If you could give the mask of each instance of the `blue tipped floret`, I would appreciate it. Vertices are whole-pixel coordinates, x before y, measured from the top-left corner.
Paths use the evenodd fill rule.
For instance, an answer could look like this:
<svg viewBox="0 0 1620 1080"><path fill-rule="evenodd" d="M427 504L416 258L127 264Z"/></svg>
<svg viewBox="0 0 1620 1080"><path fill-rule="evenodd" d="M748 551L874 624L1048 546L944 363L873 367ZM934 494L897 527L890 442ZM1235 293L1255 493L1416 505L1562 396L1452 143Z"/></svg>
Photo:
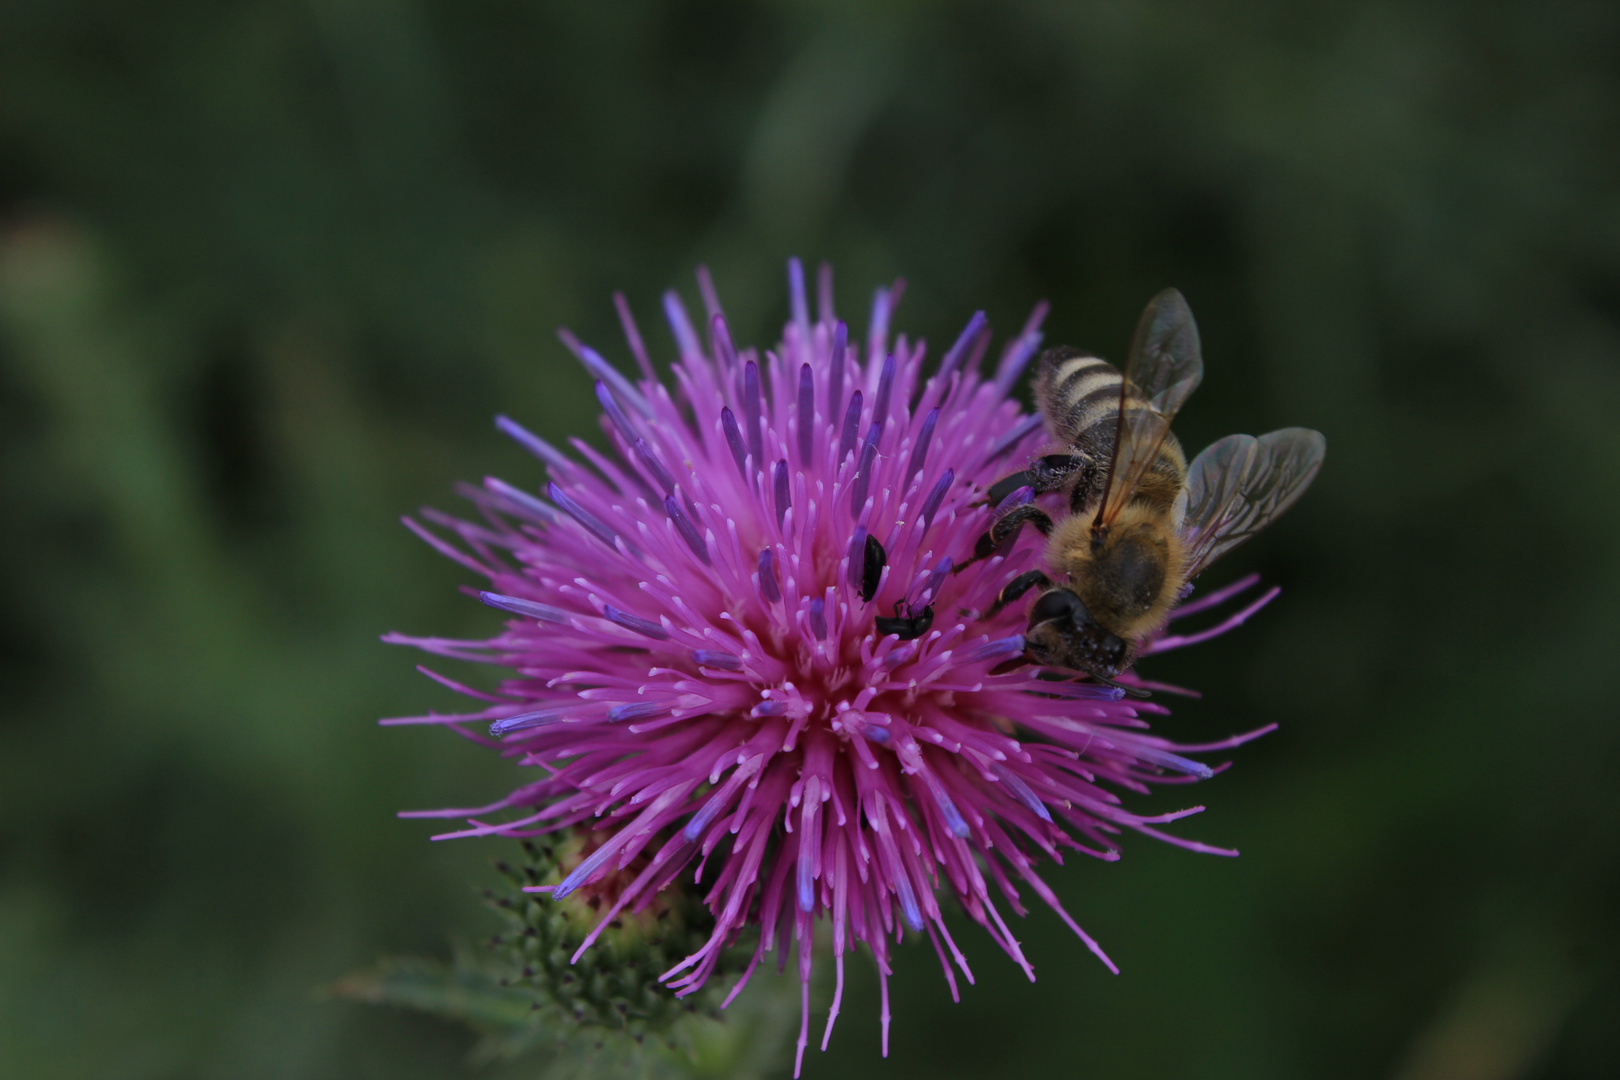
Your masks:
<svg viewBox="0 0 1620 1080"><path fill-rule="evenodd" d="M762 449L760 381L758 366L755 361L751 360L744 365L743 386L743 400L744 418L747 424L748 448L755 462L763 461Z"/></svg>
<svg viewBox="0 0 1620 1080"><path fill-rule="evenodd" d="M644 417L651 418L654 413L643 395L622 375L594 350L568 335L562 339L576 354L592 375L610 385L616 394Z"/></svg>
<svg viewBox="0 0 1620 1080"><path fill-rule="evenodd" d="M880 425L874 422L870 427L858 460L856 474L851 486L851 512L853 516L859 516L866 501L877 450L877 440L880 434Z"/></svg>
<svg viewBox="0 0 1620 1080"><path fill-rule="evenodd" d="M779 603L782 598L775 564L774 553L769 547L761 550L757 565L760 589L766 600L771 603Z"/></svg>
<svg viewBox="0 0 1620 1080"><path fill-rule="evenodd" d="M922 915L911 883L903 868L899 868L895 884L902 915L908 927L915 932L921 932L924 928Z"/></svg>
<svg viewBox="0 0 1620 1080"><path fill-rule="evenodd" d="M731 452L739 474L746 483L748 482L747 463L747 454L735 416L727 406L721 409L721 421L723 433Z"/></svg>
<svg viewBox="0 0 1620 1080"><path fill-rule="evenodd" d="M666 496L674 494L675 486L673 477L642 438L637 438L633 446L637 458Z"/></svg>
<svg viewBox="0 0 1620 1080"><path fill-rule="evenodd" d="M851 396L849 405L843 419L838 456L837 461L833 463L835 474L837 469L855 448L862 405L862 393L857 389Z"/></svg>
<svg viewBox="0 0 1620 1080"><path fill-rule="evenodd" d="M847 579L850 585L858 590L862 587L865 567L866 540L868 533L866 527L863 525L856 528L847 551L848 567Z"/></svg>
<svg viewBox="0 0 1620 1080"><path fill-rule="evenodd" d="M699 560L705 565L711 565L711 559L705 539L700 533L677 501L672 497L665 497L664 506L678 533Z"/></svg>
<svg viewBox="0 0 1620 1080"><path fill-rule="evenodd" d="M592 515L553 482L548 485L548 495L555 504L589 532L600 540L611 549L617 550L617 534L604 523Z"/></svg>
<svg viewBox="0 0 1620 1080"><path fill-rule="evenodd" d="M675 291L669 290L663 296L663 305L668 323L676 340L678 351L683 359L702 356L702 348L681 299Z"/></svg>
<svg viewBox="0 0 1620 1080"><path fill-rule="evenodd" d="M588 856L572 871L562 881L551 893L553 899L561 899L570 894L582 885L615 854L615 848L604 845Z"/></svg>
<svg viewBox="0 0 1620 1080"><path fill-rule="evenodd" d="M971 350L978 339L985 331L988 324L985 311L977 311L970 319L966 326L944 358L935 377L943 382L960 366Z"/></svg>
<svg viewBox="0 0 1620 1080"><path fill-rule="evenodd" d="M656 640L668 640L669 633L658 623L623 611L611 605L604 605L603 613L604 617L622 627Z"/></svg>
<svg viewBox="0 0 1620 1080"><path fill-rule="evenodd" d="M573 469L578 467L567 457L546 441L504 415L496 416L495 423L497 430L511 438L530 453L544 461L551 467L562 469Z"/></svg>
<svg viewBox="0 0 1620 1080"><path fill-rule="evenodd" d="M896 371L896 357L891 353L885 359L881 371L874 405L873 422L880 431L886 422Z"/></svg>
<svg viewBox="0 0 1620 1080"><path fill-rule="evenodd" d="M790 507L789 466L786 459L782 459L775 465L773 491L776 513L779 529L783 526L786 513Z"/></svg>
<svg viewBox="0 0 1620 1080"><path fill-rule="evenodd" d="M937 804L943 815L948 829L951 833L959 838L965 839L970 836L970 828L951 798L937 783L933 787L933 794Z"/></svg>
<svg viewBox="0 0 1620 1080"><path fill-rule="evenodd" d="M1036 413L1021 420L990 448L985 457L986 462L992 461L1004 454L1015 446L1031 433L1039 429L1045 422L1042 414Z"/></svg>
<svg viewBox="0 0 1620 1080"><path fill-rule="evenodd" d="M912 453L906 472L906 484L925 468L928 451L939 416L939 410L936 406L927 414L920 429L916 445Z"/></svg>
<svg viewBox="0 0 1620 1080"><path fill-rule="evenodd" d="M709 323L713 350L721 370L726 371L734 367L737 359L736 351L729 332L729 328L723 315L717 312L710 317Z"/></svg>
<svg viewBox="0 0 1620 1080"><path fill-rule="evenodd" d="M669 706L662 702L637 703L614 705L608 711L608 718L610 722L633 721L656 718L666 715L671 711Z"/></svg>
<svg viewBox="0 0 1620 1080"><path fill-rule="evenodd" d="M804 334L809 331L809 311L802 264L796 256L788 260L788 279L792 320Z"/></svg>
<svg viewBox="0 0 1620 1080"><path fill-rule="evenodd" d="M532 729L562 718L575 706L561 706L511 715L492 722L489 730L492 737L500 737L518 731Z"/></svg>
<svg viewBox="0 0 1620 1080"><path fill-rule="evenodd" d="M1131 750L1138 758L1160 766L1204 779L1212 778L1214 774L1212 769L1203 763L1152 747L1132 746Z"/></svg>
<svg viewBox="0 0 1620 1080"><path fill-rule="evenodd" d="M1053 820L1047 807L1026 782L1010 769L1001 763L993 763L992 771L1014 796L1022 804L1041 819L1050 823Z"/></svg>
<svg viewBox="0 0 1620 1080"><path fill-rule="evenodd" d="M948 490L954 481L954 470L948 467L931 491L922 508L921 515L925 530L930 527L937 512Z"/></svg>
<svg viewBox="0 0 1620 1080"><path fill-rule="evenodd" d="M814 428L814 384L813 371L809 363L801 365L798 392L798 445L801 468L809 469L812 459Z"/></svg>
<svg viewBox="0 0 1620 1080"><path fill-rule="evenodd" d="M743 666L742 660L733 654L716 650L699 649L691 651L692 659L701 666L730 671L740 671Z"/></svg>
<svg viewBox="0 0 1620 1080"><path fill-rule="evenodd" d="M984 643L958 655L958 660L962 663L1000 662L1022 654L1026 647L1025 637L1018 635Z"/></svg>
<svg viewBox="0 0 1620 1080"><path fill-rule="evenodd" d="M801 851L796 870L796 886L798 907L800 911L808 913L813 911L815 903L814 880L814 869L806 851Z"/></svg>
<svg viewBox="0 0 1620 1080"><path fill-rule="evenodd" d="M819 640L825 640L828 628L825 616L825 604L822 598L818 597L809 600L807 618L813 635Z"/></svg>
<svg viewBox="0 0 1620 1080"><path fill-rule="evenodd" d="M507 501L534 519L549 524L556 521L557 517L555 508L536 497L525 492L495 477L486 477L484 482L486 487L490 492Z"/></svg>
<svg viewBox="0 0 1620 1080"><path fill-rule="evenodd" d="M724 808L720 792L716 791L688 822L682 833L688 841L695 842L699 840L704 832Z"/></svg>
<svg viewBox="0 0 1620 1080"><path fill-rule="evenodd" d="M836 324L830 356L829 393L827 408L827 414L829 418L835 417L843 403L843 391L848 330L847 325L842 320Z"/></svg>
<svg viewBox="0 0 1620 1080"><path fill-rule="evenodd" d="M611 423L619 432L627 444L633 444L640 440L640 436L620 407L614 395L606 383L599 380L595 385L595 393Z"/></svg>
<svg viewBox="0 0 1620 1080"><path fill-rule="evenodd" d="M571 617L570 612L542 603L482 590L479 595L482 602L489 606L521 616L525 616L552 623L563 624L567 623Z"/></svg>

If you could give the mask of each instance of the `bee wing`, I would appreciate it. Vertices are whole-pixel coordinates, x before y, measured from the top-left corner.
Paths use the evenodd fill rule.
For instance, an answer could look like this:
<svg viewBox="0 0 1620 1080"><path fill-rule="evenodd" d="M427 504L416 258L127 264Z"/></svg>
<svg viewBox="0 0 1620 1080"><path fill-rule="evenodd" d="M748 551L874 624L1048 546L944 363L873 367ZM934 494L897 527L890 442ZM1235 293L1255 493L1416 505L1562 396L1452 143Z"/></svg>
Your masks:
<svg viewBox="0 0 1620 1080"><path fill-rule="evenodd" d="M1108 484L1099 507L1098 521L1103 524L1113 523L1149 469L1155 464L1175 414L1202 379L1201 347L1195 322L1180 292L1169 288L1149 302L1138 325L1125 371L1113 460L1108 473Z"/></svg>
<svg viewBox="0 0 1620 1080"><path fill-rule="evenodd" d="M1257 438L1242 434L1223 437L1200 453L1190 467L1185 495L1186 507L1181 530L1186 550L1185 575L1189 580L1220 556L1256 533L1291 506L1311 483L1320 468L1325 452L1325 438L1318 431L1288 427Z"/></svg>

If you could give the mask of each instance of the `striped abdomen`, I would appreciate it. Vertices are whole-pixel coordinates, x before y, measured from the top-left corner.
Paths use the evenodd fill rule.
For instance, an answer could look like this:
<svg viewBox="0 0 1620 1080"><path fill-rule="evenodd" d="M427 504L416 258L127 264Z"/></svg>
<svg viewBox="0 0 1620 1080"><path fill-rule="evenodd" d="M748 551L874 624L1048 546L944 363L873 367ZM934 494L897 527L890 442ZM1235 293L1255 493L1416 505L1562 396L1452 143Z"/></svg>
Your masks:
<svg viewBox="0 0 1620 1080"><path fill-rule="evenodd" d="M1055 440L1089 450L1092 437L1104 436L1111 451L1123 379L1119 371L1105 360L1067 348L1056 348L1043 353L1036 383L1037 399Z"/></svg>
<svg viewBox="0 0 1620 1080"><path fill-rule="evenodd" d="M1067 347L1049 349L1042 355L1035 385L1037 400L1054 440L1073 448L1096 466L1085 478L1086 490L1072 492L1074 508L1090 507L1106 487L1118 431L1121 390L1124 381L1120 371L1106 361ZM1168 510L1185 482L1187 464L1176 436L1168 433L1156 461L1138 486L1134 499ZM1125 407L1129 410L1148 408L1143 404L1129 400Z"/></svg>

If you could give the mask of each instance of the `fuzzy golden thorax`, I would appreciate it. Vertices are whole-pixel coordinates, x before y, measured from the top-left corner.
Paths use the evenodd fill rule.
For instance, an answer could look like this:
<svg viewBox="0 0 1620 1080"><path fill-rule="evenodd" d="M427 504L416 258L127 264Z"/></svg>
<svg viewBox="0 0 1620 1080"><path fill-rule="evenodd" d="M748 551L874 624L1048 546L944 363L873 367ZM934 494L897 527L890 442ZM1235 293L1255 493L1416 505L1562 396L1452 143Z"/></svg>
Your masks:
<svg viewBox="0 0 1620 1080"><path fill-rule="evenodd" d="M1090 515L1070 515L1054 532L1048 547L1047 564L1066 577L1088 611L1100 626L1133 643L1160 625L1168 614L1181 584L1182 547L1166 510L1136 500L1126 506L1112 525L1095 531Z"/></svg>

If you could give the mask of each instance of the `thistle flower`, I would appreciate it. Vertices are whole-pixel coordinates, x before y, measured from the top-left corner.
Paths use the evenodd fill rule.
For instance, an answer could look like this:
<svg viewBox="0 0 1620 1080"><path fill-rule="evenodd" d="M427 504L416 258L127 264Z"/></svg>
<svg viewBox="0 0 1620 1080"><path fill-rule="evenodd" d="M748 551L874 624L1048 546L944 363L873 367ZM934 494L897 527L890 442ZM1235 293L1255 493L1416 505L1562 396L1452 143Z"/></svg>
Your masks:
<svg viewBox="0 0 1620 1080"><path fill-rule="evenodd" d="M629 379L565 330L560 337L593 375L611 455L573 440L579 462L503 416L496 425L548 466L543 499L494 477L467 491L483 522L424 512L453 542L407 518L426 542L490 582L482 601L512 616L489 641L388 636L438 655L512 669L497 695L431 676L488 706L475 712L384 721L444 724L538 774L491 805L410 815L469 819L447 837L524 836L585 826L606 838L558 884L528 886L558 899L615 875L623 884L575 959L623 912L637 912L684 875L698 886L714 923L706 940L660 975L675 995L699 991L742 930L757 926L759 939L733 997L768 951L797 949L802 1008L795 1076L808 1043L813 927L829 920L836 985L820 1046L825 1050L841 1005L845 955L864 942L882 980L882 1052L888 1051L890 947L908 932L930 940L952 991L972 974L942 915L944 888L1032 980L1034 975L1001 910L1024 914L1023 887L1046 902L1110 971L1118 970L1037 873L1037 861L1076 852L1112 862L1122 831L1140 832L1195 851L1235 855L1158 829L1201 808L1145 817L1125 808L1120 793L1211 777L1217 769L1185 755L1230 748L1269 729L1197 746L1177 746L1149 733L1146 717L1166 710L1068 673L1007 664L1023 654L1023 604L986 616L1000 588L1042 558L1040 538L1029 534L955 575L993 515L983 493L1043 446L1042 422L1008 395L1039 346L1044 303L1003 350L992 374L979 373L991 333L981 311L925 377L925 344L889 335L902 284L876 291L864 343L834 316L830 272L823 266L813 319L799 262L789 263L791 317L774 352L736 348L707 273L698 272L706 313L702 336L673 291L663 303L678 351L671 385L659 379L623 296L615 298L640 379ZM1144 657L1225 632L1271 599L1274 589L1210 630L1148 641ZM1177 610L1175 618L1219 604L1255 584L1252 577ZM488 721L489 737L463 725Z"/></svg>

